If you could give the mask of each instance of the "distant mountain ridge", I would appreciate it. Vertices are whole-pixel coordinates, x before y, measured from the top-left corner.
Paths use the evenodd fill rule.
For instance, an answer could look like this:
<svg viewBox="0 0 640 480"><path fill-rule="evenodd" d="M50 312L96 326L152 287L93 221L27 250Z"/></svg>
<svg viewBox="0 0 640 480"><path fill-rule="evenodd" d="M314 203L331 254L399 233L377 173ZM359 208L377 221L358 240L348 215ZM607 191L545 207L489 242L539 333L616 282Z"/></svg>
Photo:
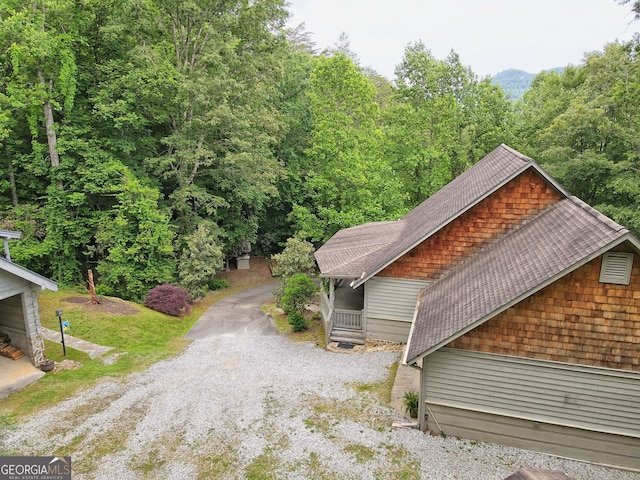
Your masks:
<svg viewBox="0 0 640 480"><path fill-rule="evenodd" d="M499 84L507 94L510 101L515 101L521 98L530 87L533 80L538 74L531 73L517 69L507 69L493 76L491 81L495 84ZM565 67L555 67L557 68L549 69L561 74Z"/></svg>

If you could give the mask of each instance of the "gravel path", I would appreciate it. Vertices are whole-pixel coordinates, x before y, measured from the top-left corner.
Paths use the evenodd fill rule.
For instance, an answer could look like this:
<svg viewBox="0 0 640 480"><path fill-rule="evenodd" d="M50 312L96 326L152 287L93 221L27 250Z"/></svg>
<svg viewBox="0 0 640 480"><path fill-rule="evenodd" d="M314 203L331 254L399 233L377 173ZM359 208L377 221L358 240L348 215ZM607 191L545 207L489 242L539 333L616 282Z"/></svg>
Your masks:
<svg viewBox="0 0 640 480"><path fill-rule="evenodd" d="M391 423L403 418L379 400L375 386L389 377L389 369L399 358L393 351L358 354L330 353L309 343L296 343L277 335L251 334L228 334L194 341L180 356L158 363L148 370L118 379L103 379L95 386L39 414L0 441L0 448L24 455L72 454L74 479L247 479L372 479L501 480L522 467L560 469L575 480L640 480L640 475L495 445L429 436L415 430L391 429Z"/></svg>

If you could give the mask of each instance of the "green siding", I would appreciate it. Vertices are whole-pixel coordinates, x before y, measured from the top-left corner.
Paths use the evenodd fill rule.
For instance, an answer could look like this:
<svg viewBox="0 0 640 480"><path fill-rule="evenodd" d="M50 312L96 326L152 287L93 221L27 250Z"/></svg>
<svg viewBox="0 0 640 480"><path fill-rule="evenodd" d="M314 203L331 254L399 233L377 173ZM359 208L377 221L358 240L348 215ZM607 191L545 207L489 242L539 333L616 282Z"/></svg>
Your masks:
<svg viewBox="0 0 640 480"><path fill-rule="evenodd" d="M487 441L491 441L561 455L631 468L640 468L639 450L640 444L640 373L481 353L456 349L444 348L426 357L423 375L423 397L445 433ZM428 427L435 429L433 419L429 419Z"/></svg>

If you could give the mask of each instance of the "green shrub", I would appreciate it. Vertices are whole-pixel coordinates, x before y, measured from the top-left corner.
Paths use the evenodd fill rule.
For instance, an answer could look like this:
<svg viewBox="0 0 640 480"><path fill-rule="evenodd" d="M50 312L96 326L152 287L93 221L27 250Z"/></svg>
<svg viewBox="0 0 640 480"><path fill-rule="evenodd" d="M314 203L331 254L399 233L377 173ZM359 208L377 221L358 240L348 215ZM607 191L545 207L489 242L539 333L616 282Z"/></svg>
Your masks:
<svg viewBox="0 0 640 480"><path fill-rule="evenodd" d="M416 418L418 415L419 399L419 395L414 391L405 392L404 397L405 410L412 418Z"/></svg>
<svg viewBox="0 0 640 480"><path fill-rule="evenodd" d="M208 284L208 286L209 290L213 291L225 289L229 287L229 281L225 279L217 278L213 278L209 279Z"/></svg>
<svg viewBox="0 0 640 480"><path fill-rule="evenodd" d="M316 273L316 266L314 254L314 248L311 243L295 237L287 239L287 244L283 252L272 256L272 259L275 263L273 270L273 275L278 277L287 278L299 273L310 275Z"/></svg>
<svg viewBox="0 0 640 480"><path fill-rule="evenodd" d="M288 322L292 327L294 332L299 332L307 330L308 326L305 318L302 314L298 313L293 313L289 315Z"/></svg>
<svg viewBox="0 0 640 480"><path fill-rule="evenodd" d="M282 308L287 315L298 314L303 314L305 304L312 300L316 293L317 289L311 278L303 274L295 274L286 280L281 300Z"/></svg>

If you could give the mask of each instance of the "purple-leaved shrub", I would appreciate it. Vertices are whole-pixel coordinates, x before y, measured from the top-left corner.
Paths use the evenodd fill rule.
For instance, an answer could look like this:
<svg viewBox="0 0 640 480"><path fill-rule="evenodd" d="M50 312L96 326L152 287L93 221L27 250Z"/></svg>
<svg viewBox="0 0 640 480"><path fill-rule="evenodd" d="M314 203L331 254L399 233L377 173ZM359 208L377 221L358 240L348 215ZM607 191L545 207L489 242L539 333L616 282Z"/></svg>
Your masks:
<svg viewBox="0 0 640 480"><path fill-rule="evenodd" d="M174 316L179 316L184 313L188 313L190 309L190 296L186 289L170 284L162 284L151 289L147 294L143 304L151 309Z"/></svg>

